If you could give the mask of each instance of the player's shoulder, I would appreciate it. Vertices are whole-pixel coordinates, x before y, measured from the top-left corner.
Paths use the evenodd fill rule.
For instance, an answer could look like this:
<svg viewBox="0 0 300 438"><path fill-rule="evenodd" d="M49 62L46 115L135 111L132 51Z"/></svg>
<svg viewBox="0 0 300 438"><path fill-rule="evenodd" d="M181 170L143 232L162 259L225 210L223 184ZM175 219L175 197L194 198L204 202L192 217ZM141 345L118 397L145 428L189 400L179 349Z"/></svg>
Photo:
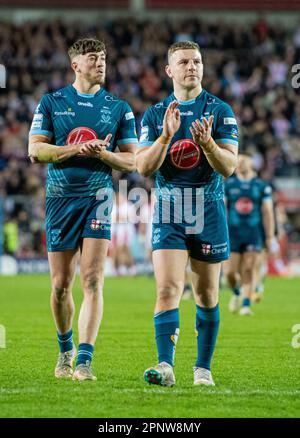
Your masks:
<svg viewBox="0 0 300 438"><path fill-rule="evenodd" d="M236 176L235 174L231 176L224 181L226 182L224 182L227 187L231 187L237 184L238 181Z"/></svg>
<svg viewBox="0 0 300 438"><path fill-rule="evenodd" d="M62 88L61 89L46 93L41 97L40 102L41 103L44 105L52 105L59 102L60 101L67 98L70 93L69 86Z"/></svg>
<svg viewBox="0 0 300 438"><path fill-rule="evenodd" d="M272 187L270 183L269 182L258 177L255 177L254 180L256 185L260 188L262 192L267 193L272 193Z"/></svg>
<svg viewBox="0 0 300 438"><path fill-rule="evenodd" d="M151 113L154 115L160 114L165 112L165 111L171 102L172 101L175 99L174 95L172 94L160 101L148 107L147 112Z"/></svg>
<svg viewBox="0 0 300 438"><path fill-rule="evenodd" d="M205 95L206 105L210 105L213 107L214 111L220 112L227 111L232 111L232 109L230 105L226 102L220 98L215 95L214 95L206 90L205 91Z"/></svg>
<svg viewBox="0 0 300 438"><path fill-rule="evenodd" d="M125 100L118 97L104 89L101 95L99 96L105 101L113 105L123 106L125 107L129 106L128 102Z"/></svg>
<svg viewBox="0 0 300 438"><path fill-rule="evenodd" d="M266 181L262 179L258 176L254 176L253 178L254 184L258 186L263 187L267 185L268 185L267 181Z"/></svg>
<svg viewBox="0 0 300 438"><path fill-rule="evenodd" d="M118 97L104 89L103 90L103 91L101 95L100 95L102 100L110 109L116 113L122 114L125 115L126 119L130 120L128 119L134 118L134 115L131 108L129 104L126 100L123 99Z"/></svg>
<svg viewBox="0 0 300 438"><path fill-rule="evenodd" d="M69 85L67 86L62 88L51 92L47 93L44 95L46 99L54 100L58 100L65 99L72 94L72 92L70 87Z"/></svg>

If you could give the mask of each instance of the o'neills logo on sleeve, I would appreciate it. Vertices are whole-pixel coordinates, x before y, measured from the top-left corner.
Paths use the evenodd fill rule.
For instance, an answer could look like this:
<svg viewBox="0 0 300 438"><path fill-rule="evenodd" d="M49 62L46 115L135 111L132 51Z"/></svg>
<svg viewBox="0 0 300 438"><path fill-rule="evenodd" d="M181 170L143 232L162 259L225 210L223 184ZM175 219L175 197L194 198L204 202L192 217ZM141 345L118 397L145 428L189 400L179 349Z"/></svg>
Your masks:
<svg viewBox="0 0 300 438"><path fill-rule="evenodd" d="M97 134L93 129L86 127L77 127L70 132L67 138L67 144L69 145L74 144L72 145L83 143L92 140L98 139L98 135Z"/></svg>
<svg viewBox="0 0 300 438"><path fill-rule="evenodd" d="M183 139L175 142L172 146L170 150L170 157L172 164L176 167L180 169L185 170L191 169L198 165L201 157L201 149L193 140L189 139Z"/></svg>

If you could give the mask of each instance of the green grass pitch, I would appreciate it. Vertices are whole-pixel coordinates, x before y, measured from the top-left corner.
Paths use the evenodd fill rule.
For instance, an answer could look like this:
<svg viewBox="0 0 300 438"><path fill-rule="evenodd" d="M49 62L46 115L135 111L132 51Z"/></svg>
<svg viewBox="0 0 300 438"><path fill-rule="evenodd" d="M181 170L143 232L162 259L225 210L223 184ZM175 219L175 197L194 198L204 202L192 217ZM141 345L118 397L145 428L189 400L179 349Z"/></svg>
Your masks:
<svg viewBox="0 0 300 438"><path fill-rule="evenodd" d="M300 417L300 349L292 348L292 325L300 324L299 279L267 279L266 293L262 302L254 306L255 315L251 318L228 314L227 306L230 295L228 290L221 291L221 327L213 364L213 372L216 388L193 387L193 368L196 352L196 342L194 330L195 308L193 301L181 303L181 332L177 347L175 372L178 383L172 388L150 386L143 381L143 369L155 364L156 358L152 319L155 294L154 280L149 278L106 278L104 294L105 298L104 316L96 346L93 367L98 378L98 382L77 382L55 380L53 373L58 351L56 336L49 305L49 277L36 276L0 277L0 324L6 327L6 348L0 348L0 417L94 417L98 418L127 417L181 417L185 418L226 417ZM78 278L74 288L77 317L81 298ZM78 335L75 327L75 341Z"/></svg>

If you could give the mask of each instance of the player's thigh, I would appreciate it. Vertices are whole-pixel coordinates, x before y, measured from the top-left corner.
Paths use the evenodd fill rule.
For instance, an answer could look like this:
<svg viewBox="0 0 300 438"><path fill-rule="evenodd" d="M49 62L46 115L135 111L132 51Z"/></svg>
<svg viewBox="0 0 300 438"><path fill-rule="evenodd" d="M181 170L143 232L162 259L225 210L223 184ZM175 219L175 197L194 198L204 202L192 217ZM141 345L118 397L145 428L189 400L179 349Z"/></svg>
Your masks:
<svg viewBox="0 0 300 438"><path fill-rule="evenodd" d="M83 238L81 246L80 263L80 272L81 282L83 286L93 283L98 285L98 284L103 282L103 276L108 249L110 241L107 239L87 238Z"/></svg>
<svg viewBox="0 0 300 438"><path fill-rule="evenodd" d="M52 286L58 288L68 288L71 286L75 276L77 260L78 258L77 250L65 250L67 251L62 251L48 252L48 256Z"/></svg>
<svg viewBox="0 0 300 438"><path fill-rule="evenodd" d="M190 261L192 272L192 279L193 289L196 301L196 303L199 296L203 305L208 305L211 307L215 306L218 302L219 284L220 275L221 267L221 262L216 263L212 263L200 261L196 259L191 258Z"/></svg>
<svg viewBox="0 0 300 438"><path fill-rule="evenodd" d="M212 264L222 262L228 259L229 255L229 239L224 202L221 200L218 201L206 203L204 207L204 226L202 232L189 235L188 242L188 246L190 257L198 261L207 262Z"/></svg>
<svg viewBox="0 0 300 438"><path fill-rule="evenodd" d="M185 271L188 260L188 251L176 249L162 249L153 251L152 257L158 294L165 294L169 292L173 294L176 293L181 294L184 287L185 275Z"/></svg>

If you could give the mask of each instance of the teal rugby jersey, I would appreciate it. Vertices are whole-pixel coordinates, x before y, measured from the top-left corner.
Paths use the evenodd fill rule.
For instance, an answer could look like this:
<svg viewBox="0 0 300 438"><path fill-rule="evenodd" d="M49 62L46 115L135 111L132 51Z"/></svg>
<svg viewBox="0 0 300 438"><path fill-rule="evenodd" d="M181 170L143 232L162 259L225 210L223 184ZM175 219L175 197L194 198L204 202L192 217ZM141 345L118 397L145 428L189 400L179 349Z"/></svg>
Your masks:
<svg viewBox="0 0 300 438"><path fill-rule="evenodd" d="M110 132L112 135L108 149L113 152L119 144L137 143L134 115L128 103L115 97L102 88L95 95L78 93L72 84L53 93L44 95L36 109L29 135L42 134L47 136L51 139L51 143L61 147L67 144L76 144L95 139L104 139ZM112 187L111 174L112 168L96 158L77 157L75 156L59 164L48 164L47 184L46 197L62 196L95 196L99 189Z"/></svg>
<svg viewBox="0 0 300 438"><path fill-rule="evenodd" d="M197 98L189 101L179 102L179 108L181 116L181 126L173 138L168 148L167 155L162 165L155 174L156 188L163 191L176 188L204 188L204 200L211 201L222 199L224 194L223 187L223 177L210 166L200 146L194 143L189 129L193 121L197 119L208 118L213 115L212 137L217 144L228 143L238 146L238 130L236 118L230 106L215 96L203 89ZM145 113L142 122L139 146L151 146L156 139L162 134L164 113L170 103L177 98L172 94L166 99L151 107Z"/></svg>
<svg viewBox="0 0 300 438"><path fill-rule="evenodd" d="M270 185L264 181L256 177L249 180L244 180L240 179L236 176L233 176L226 181L225 186L225 196L227 201L228 219L229 228L236 228L240 234L244 234L246 237L249 232L249 227L259 228L263 232L262 204L264 201L272 198L272 190Z"/></svg>

